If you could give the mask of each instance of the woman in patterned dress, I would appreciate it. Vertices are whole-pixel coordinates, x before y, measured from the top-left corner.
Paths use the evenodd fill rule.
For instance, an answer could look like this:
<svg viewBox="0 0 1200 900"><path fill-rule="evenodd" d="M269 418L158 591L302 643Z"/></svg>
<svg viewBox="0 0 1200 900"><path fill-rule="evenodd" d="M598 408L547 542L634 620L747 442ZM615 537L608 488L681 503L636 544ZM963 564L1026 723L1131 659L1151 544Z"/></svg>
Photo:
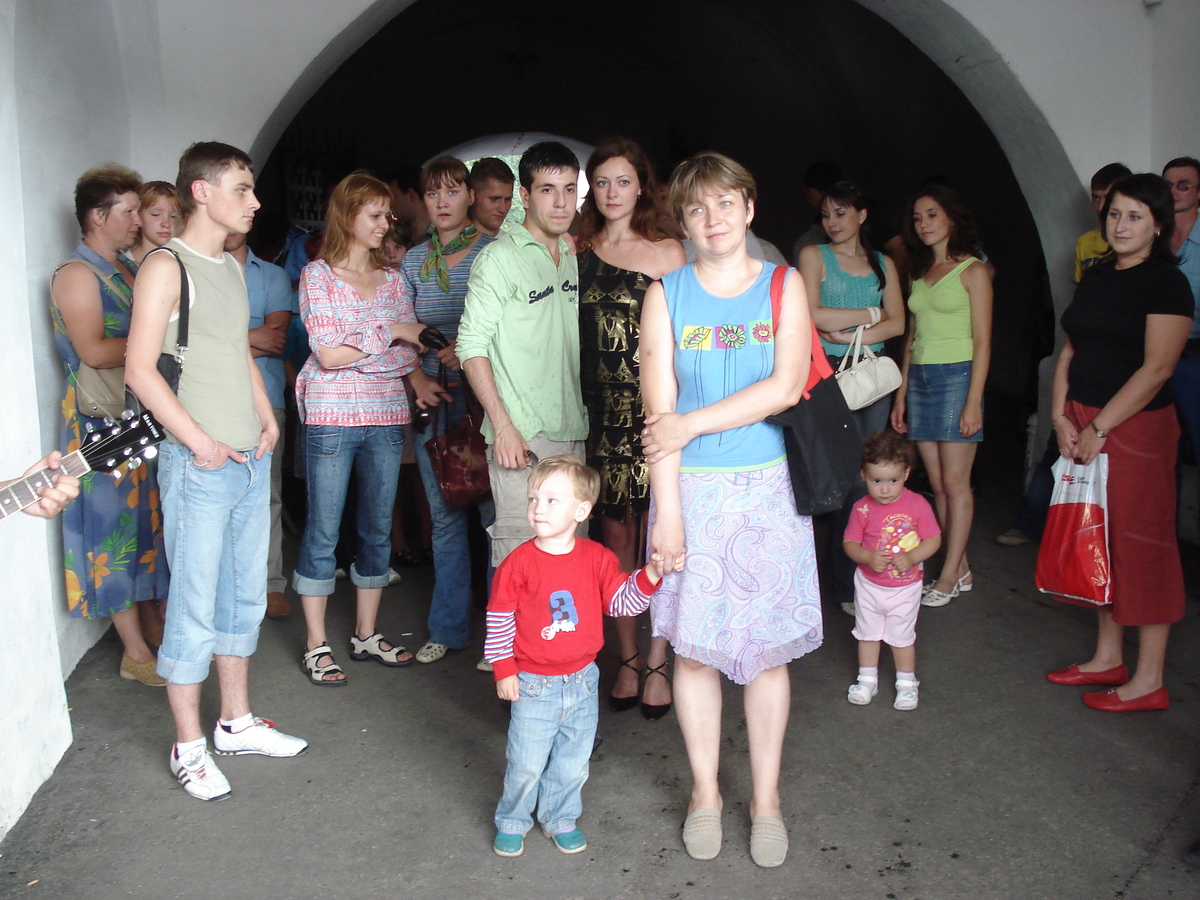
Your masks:
<svg viewBox="0 0 1200 900"><path fill-rule="evenodd" d="M750 805L752 858L759 866L780 866L787 853L787 833L781 817L778 782L790 700L788 663L821 645L822 625L810 518L796 513L781 429L764 419L799 402L808 372L812 329L803 283L795 271L785 270L778 316L774 314L769 290L778 267L748 256L745 237L754 214L755 182L735 161L710 151L679 164L671 178L670 205L697 249L697 259L648 288L642 320L641 375L647 415L643 441L652 483L649 544L669 573L686 547L685 569L664 579L651 604L655 634L669 638L675 652L674 698L694 780L683 834L685 849L696 859L712 859L721 849L723 803L717 779L721 742L722 674L743 686L753 792Z"/></svg>
<svg viewBox="0 0 1200 900"><path fill-rule="evenodd" d="M604 544L616 554L624 571L632 572L641 560L644 516L649 506L649 472L639 444L644 415L639 385L639 341L641 308L648 285L685 263L682 245L660 228L655 201L657 190L650 161L638 143L622 138L610 138L598 144L584 169L591 189L582 206L579 242L579 289L582 391L589 418L588 463L601 473L601 495L596 505L602 525ZM671 693L666 668L667 640L653 636L644 662L637 643L636 617L615 617L621 662L608 703L617 712L638 704L640 675L646 675L641 708L646 719L658 719L671 708Z"/></svg>
<svg viewBox="0 0 1200 900"><path fill-rule="evenodd" d="M155 671L155 656L144 639L135 603L167 598L169 583L164 554L157 481L153 464L132 469L122 469L120 479L92 473L82 476L79 500L66 509L63 516L64 564L69 613L76 617L100 619L110 616L124 646L120 677L152 686L166 685ZM121 255L137 241L140 179L136 173L115 165L84 172L75 188L75 207L83 238L69 258L55 273L51 288L56 347L64 363L66 389L62 404L64 453L78 450L84 430L101 426L104 419L85 416L79 409L78 373L81 361L99 370L123 366L130 317L134 267Z"/></svg>

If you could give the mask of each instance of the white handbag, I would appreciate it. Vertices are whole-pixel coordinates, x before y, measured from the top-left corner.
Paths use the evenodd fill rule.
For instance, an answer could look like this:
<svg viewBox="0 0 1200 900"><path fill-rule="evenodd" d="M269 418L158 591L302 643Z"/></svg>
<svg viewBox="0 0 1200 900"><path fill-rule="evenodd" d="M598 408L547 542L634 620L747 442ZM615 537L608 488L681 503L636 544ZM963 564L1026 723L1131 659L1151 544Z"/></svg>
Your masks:
<svg viewBox="0 0 1200 900"><path fill-rule="evenodd" d="M843 358L835 377L850 409L858 410L868 406L898 389L902 382L900 370L894 361L886 356L876 356L867 344L862 342L865 325L857 327L851 348Z"/></svg>

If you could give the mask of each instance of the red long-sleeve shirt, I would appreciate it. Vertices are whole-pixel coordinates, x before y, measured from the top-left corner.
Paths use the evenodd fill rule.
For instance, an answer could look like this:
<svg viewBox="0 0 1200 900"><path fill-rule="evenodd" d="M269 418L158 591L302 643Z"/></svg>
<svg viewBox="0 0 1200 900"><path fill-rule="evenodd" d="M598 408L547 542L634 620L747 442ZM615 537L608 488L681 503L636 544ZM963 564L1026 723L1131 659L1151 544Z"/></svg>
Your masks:
<svg viewBox="0 0 1200 900"><path fill-rule="evenodd" d="M641 569L629 576L621 570L613 552L593 541L578 538L571 553L559 555L540 550L532 539L519 547L505 559L497 571L488 608L485 658L493 664L496 681L522 671L542 675L569 675L593 662L603 643L602 615L635 615L645 610L655 588Z"/></svg>

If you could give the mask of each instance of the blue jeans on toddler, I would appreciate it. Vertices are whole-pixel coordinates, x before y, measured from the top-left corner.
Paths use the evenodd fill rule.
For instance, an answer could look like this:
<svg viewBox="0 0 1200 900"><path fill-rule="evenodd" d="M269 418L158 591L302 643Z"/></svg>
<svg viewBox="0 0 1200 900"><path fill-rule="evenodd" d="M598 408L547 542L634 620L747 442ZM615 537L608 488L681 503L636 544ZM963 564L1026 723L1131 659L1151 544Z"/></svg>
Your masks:
<svg viewBox="0 0 1200 900"><path fill-rule="evenodd" d="M582 788L589 775L589 761L598 719L598 668L594 662L575 673L564 676L543 676L523 672L519 674L519 700L513 703L506 753L507 763L502 796L497 806L494 821L498 831L523 835L532 828L534 808L544 832L551 835L565 833L574 829L582 810Z"/></svg>
<svg viewBox="0 0 1200 900"><path fill-rule="evenodd" d="M270 530L270 478L272 454L255 459L253 450L246 451L247 463L228 461L215 470L198 466L189 448L168 440L160 444L159 481L162 502L164 541L171 574L167 617L156 669L160 676L175 684L197 684L207 679L212 655L247 657L254 653L266 607L266 585Z"/></svg>
<svg viewBox="0 0 1200 900"><path fill-rule="evenodd" d="M469 508L451 509L445 504L425 442L455 427L466 411L461 384L449 389L452 399L446 411L434 410L433 417L437 422L437 427L430 427L423 433L415 432L415 453L431 516L435 580L428 620L429 641L462 650L470 644L470 617L472 593L470 555L468 543L468 522ZM494 504L490 498L478 504L483 526L488 528L494 519Z"/></svg>
<svg viewBox="0 0 1200 900"><path fill-rule="evenodd" d="M370 589L387 587L391 544L391 523L403 448L403 426L343 426L305 425L303 430L306 458L308 508L305 529L292 585L299 594L318 597L331 595L335 585L335 552L352 469L357 466L358 503L357 510L358 552L348 574L355 587Z"/></svg>

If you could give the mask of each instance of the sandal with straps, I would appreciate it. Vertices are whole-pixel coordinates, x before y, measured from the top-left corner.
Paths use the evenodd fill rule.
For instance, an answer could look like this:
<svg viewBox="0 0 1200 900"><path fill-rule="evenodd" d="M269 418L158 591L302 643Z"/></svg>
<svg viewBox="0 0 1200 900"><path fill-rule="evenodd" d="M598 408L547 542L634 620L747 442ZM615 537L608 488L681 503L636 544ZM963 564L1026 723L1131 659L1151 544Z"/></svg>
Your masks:
<svg viewBox="0 0 1200 900"><path fill-rule="evenodd" d="M617 697L610 693L608 700L610 709L615 712L620 712L628 710L639 704L640 697L640 691L629 697ZM635 653L634 655L620 662L617 673L623 667L635 672L640 681L642 672L631 664L640 657L640 653Z"/></svg>
<svg viewBox="0 0 1200 900"><path fill-rule="evenodd" d="M344 674L343 670L333 661L332 650L326 642L310 650L306 650L302 656L301 666L311 683L318 686L345 686L346 678L335 680L327 680L324 676L332 674ZM319 658L327 656L331 660L329 664L323 666L318 664Z"/></svg>
<svg viewBox="0 0 1200 900"><path fill-rule="evenodd" d="M403 667L412 664L415 660L412 654L408 654L403 646L393 645L387 651L381 648L382 643L391 643L381 633L377 632L365 639L359 639L355 633L350 637L351 657L357 661L363 661L371 659L385 666L392 667ZM402 659L402 655L408 657Z"/></svg>
<svg viewBox="0 0 1200 900"><path fill-rule="evenodd" d="M642 701L641 706L641 712L644 718L652 721L660 719L670 711L673 705L670 701L664 705L653 705ZM670 680L665 671L668 662L664 661L661 665L654 667L647 667L645 673L646 678L656 674L662 677L670 684Z"/></svg>

